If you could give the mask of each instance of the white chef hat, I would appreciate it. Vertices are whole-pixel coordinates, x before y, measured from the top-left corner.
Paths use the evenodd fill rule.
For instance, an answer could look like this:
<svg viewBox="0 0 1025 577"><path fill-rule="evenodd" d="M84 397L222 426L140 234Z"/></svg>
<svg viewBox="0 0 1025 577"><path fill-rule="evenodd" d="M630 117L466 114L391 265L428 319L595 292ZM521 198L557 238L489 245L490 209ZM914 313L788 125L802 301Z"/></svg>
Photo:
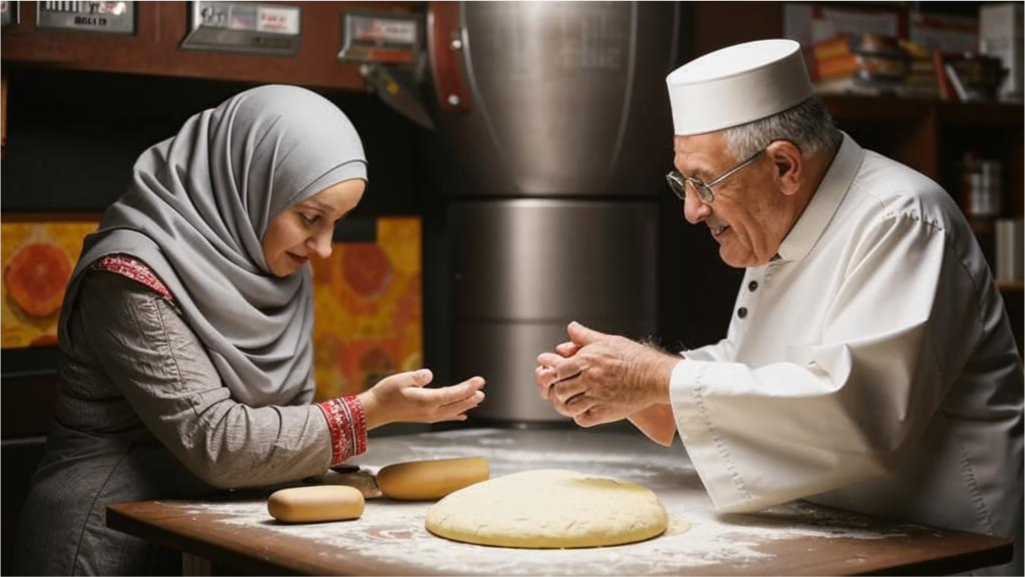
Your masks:
<svg viewBox="0 0 1025 577"><path fill-rule="evenodd" d="M812 96L812 87L801 52L800 44L791 40L774 39L750 42L727 47L700 57L678 68L667 76L667 82L676 135L690 135L716 131L764 118L793 107Z"/></svg>

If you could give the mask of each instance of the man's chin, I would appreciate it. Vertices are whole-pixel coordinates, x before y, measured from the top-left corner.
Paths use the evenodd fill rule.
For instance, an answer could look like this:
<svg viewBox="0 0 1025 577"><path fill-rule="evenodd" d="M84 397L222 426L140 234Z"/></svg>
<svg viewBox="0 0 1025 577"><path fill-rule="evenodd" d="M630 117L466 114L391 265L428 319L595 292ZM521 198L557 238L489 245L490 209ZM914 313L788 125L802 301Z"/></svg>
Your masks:
<svg viewBox="0 0 1025 577"><path fill-rule="evenodd" d="M748 268L753 266L751 258L741 258L737 255L730 253L727 246L721 244L720 249L720 258L726 265L732 268L741 269Z"/></svg>

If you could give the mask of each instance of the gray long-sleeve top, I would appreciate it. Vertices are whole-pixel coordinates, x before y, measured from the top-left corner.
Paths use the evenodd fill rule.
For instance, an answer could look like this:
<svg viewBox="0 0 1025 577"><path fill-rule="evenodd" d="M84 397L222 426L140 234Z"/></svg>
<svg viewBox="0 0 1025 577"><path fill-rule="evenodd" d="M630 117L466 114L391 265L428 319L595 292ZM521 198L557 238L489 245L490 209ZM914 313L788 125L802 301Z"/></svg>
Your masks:
<svg viewBox="0 0 1025 577"><path fill-rule="evenodd" d="M172 303L138 282L110 272L93 271L85 278L77 301L68 326L70 346L61 346L59 373L62 381L47 451L33 479L33 487L25 506L17 557L20 573L146 573L151 556L143 542L106 528L103 515L107 503L186 496L205 490L276 484L326 472L331 462L331 435L321 408L311 404L312 381L304 394L288 406L249 407L234 401L218 376L206 350Z"/></svg>

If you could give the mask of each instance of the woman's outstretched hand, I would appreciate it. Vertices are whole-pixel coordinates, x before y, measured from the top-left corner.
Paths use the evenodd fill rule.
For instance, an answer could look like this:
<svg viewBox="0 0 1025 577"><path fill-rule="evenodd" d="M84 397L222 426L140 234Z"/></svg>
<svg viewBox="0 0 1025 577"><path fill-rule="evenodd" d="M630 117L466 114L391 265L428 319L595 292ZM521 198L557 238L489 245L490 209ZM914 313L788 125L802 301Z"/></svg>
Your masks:
<svg viewBox="0 0 1025 577"><path fill-rule="evenodd" d="M424 388L433 380L433 374L427 368L415 371L400 373L384 378L370 389L358 395L365 412L368 430L387 424L396 422L431 423L466 420L466 412L480 404L485 398L483 390L485 381L482 377L476 376L455 385L437 388Z"/></svg>

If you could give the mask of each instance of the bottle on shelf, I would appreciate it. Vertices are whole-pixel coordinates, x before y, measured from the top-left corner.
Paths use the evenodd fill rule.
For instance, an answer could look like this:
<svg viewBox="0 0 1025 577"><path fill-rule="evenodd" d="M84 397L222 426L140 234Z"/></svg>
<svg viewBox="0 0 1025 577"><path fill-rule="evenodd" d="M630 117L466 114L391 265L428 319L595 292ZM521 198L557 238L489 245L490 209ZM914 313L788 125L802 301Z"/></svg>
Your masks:
<svg viewBox="0 0 1025 577"><path fill-rule="evenodd" d="M979 241L984 253L991 265L995 263L995 239L994 222L1003 214L1003 165L1001 161L982 157L978 152L965 152L962 164L962 207Z"/></svg>

